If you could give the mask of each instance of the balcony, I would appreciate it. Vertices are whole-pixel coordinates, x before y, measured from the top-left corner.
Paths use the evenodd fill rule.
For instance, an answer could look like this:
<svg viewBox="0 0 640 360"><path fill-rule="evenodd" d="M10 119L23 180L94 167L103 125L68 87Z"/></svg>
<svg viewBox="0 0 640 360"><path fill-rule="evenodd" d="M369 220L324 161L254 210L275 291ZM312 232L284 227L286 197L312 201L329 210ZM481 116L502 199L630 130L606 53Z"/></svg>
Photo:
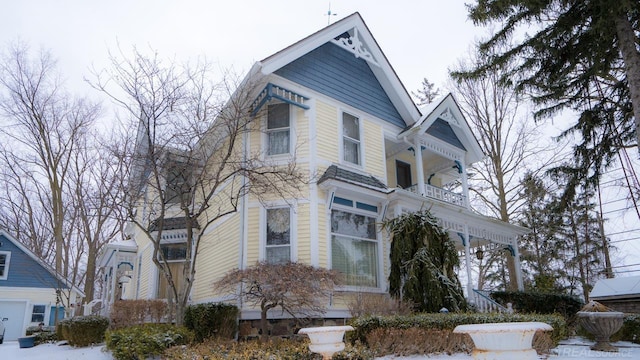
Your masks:
<svg viewBox="0 0 640 360"><path fill-rule="evenodd" d="M447 203L462 207L467 207L467 202L465 196L461 194L456 193L437 187L433 186L429 184L424 184L424 196L441 201ZM408 187L406 190L410 191L417 194L421 195L421 192L419 190L418 184Z"/></svg>

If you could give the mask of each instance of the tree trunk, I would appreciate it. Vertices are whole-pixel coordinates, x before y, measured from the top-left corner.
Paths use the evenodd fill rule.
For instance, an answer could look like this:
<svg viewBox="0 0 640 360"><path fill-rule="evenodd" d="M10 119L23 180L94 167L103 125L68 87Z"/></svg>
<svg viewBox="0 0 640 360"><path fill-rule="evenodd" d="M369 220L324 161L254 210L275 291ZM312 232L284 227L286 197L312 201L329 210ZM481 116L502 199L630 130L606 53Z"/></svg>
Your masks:
<svg viewBox="0 0 640 360"><path fill-rule="evenodd" d="M88 302L93 300L96 270L96 259L98 255L94 245L89 243L87 255L87 260L85 280L84 288L83 290L85 294L85 301Z"/></svg>
<svg viewBox="0 0 640 360"><path fill-rule="evenodd" d="M637 145L640 145L640 54L637 49L636 42L637 41L634 30L628 18L627 12L622 9L615 19L616 27L616 31L618 39L618 45L624 64L628 83L635 121L636 129Z"/></svg>

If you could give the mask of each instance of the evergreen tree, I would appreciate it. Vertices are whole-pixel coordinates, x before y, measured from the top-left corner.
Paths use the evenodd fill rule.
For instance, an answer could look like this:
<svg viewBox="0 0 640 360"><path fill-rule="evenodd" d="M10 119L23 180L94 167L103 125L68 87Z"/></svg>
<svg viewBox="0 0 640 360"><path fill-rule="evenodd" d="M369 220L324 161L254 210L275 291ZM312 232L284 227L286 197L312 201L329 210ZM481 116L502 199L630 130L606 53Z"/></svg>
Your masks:
<svg viewBox="0 0 640 360"><path fill-rule="evenodd" d="M594 196L594 192L583 185L576 188L574 196L570 198L560 196L555 203L555 213L561 214L560 225L555 232L557 241L565 246L561 255L562 262L559 267L565 271L564 286L570 289L570 295L578 295L588 301L590 291L597 280L604 277L603 241L594 209L595 205L592 200ZM569 176L556 176L554 180L566 181Z"/></svg>
<svg viewBox="0 0 640 360"><path fill-rule="evenodd" d="M454 270L459 266L459 258L453 242L449 238L448 233L438 226L437 221L427 210L405 214L387 221L383 225L392 235L391 254L391 266L389 280L390 294L395 297L414 305L414 310L422 312L437 312L443 307L453 311L465 310L466 304L460 283Z"/></svg>
<svg viewBox="0 0 640 360"><path fill-rule="evenodd" d="M548 292L562 291L563 278L566 278L562 256L565 249L565 243L557 240L556 235L562 219L556 211L556 198L542 178L527 173L522 182L524 196L526 200L522 213L519 224L531 230L529 234L523 236L520 243L522 248L523 272L527 273L530 277L531 286L537 291Z"/></svg>
<svg viewBox="0 0 640 360"><path fill-rule="evenodd" d="M434 83L429 82L427 78L423 78L421 85L423 87L416 92L412 92L412 95L418 99L418 106L426 105L432 103L435 99L440 93L440 89L435 87Z"/></svg>
<svg viewBox="0 0 640 360"><path fill-rule="evenodd" d="M551 115L564 108L571 108L581 113L577 123L564 134L575 132L581 134L582 142L576 149L576 166L568 169L574 178L572 186L587 175L585 169L597 169L589 174L590 182L595 182L601 173L599 166L606 166L621 147L635 145L640 134L640 53L636 45L639 41L640 2L633 0L551 0L542 2L529 0L477 0L474 5L469 6L469 16L477 24L500 23L501 27L492 37L480 44L480 51L491 55L486 62L480 64L471 71L455 73L457 77L482 77L486 72L515 60L519 65L503 77L503 81L515 84L518 90L531 94L535 103L542 107L536 112L538 118ZM512 33L524 29L539 29L504 51L495 52L500 46L511 41Z"/></svg>

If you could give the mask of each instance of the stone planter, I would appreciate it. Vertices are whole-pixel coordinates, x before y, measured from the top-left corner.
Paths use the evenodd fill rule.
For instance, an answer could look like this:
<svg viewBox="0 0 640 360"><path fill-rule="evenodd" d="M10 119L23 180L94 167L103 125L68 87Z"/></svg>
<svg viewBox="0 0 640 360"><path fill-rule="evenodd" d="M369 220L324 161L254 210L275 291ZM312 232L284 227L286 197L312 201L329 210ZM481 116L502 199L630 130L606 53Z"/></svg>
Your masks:
<svg viewBox="0 0 640 360"><path fill-rule="evenodd" d="M610 352L617 352L619 348L612 346L609 342L610 336L616 333L623 326L624 314L621 312L593 312L579 311L577 314L579 324L590 333L595 336L596 343L591 348L591 350Z"/></svg>
<svg viewBox="0 0 640 360"><path fill-rule="evenodd" d="M21 348L30 348L35 346L35 335L30 335L32 336L27 336L18 338L19 346Z"/></svg>
<svg viewBox="0 0 640 360"><path fill-rule="evenodd" d="M309 346L310 351L321 354L324 360L331 359L334 353L344 350L345 346L343 339L345 332L348 331L354 330L354 328L350 326L323 326L325 327L304 328L299 330L298 334L305 334L309 336L311 343Z"/></svg>
<svg viewBox="0 0 640 360"><path fill-rule="evenodd" d="M474 343L475 347L472 353L473 359L478 360L539 360L536 352L532 347L532 341L536 331L550 331L554 329L546 323L536 322L511 322L509 323L491 323L460 325L454 329L453 333L464 333L469 334Z"/></svg>

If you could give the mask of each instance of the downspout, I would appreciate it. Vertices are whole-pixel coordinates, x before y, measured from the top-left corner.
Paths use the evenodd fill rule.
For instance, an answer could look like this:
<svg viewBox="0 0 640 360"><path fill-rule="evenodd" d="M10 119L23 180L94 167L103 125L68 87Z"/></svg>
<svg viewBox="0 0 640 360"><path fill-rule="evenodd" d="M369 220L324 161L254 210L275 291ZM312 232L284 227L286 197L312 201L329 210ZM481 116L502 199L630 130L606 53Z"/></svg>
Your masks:
<svg viewBox="0 0 640 360"><path fill-rule="evenodd" d="M239 260L238 269L245 269L245 263L244 259L245 255L245 238L246 234L245 229L247 213L248 200L248 196L245 192L242 199L240 218L240 239ZM247 165L246 164L249 149L248 138L247 124L245 124L243 130L244 130L243 137L243 166ZM243 300L241 295L243 291L243 285L240 281L238 290L238 294L241 294L237 298L238 310L239 308L241 314L243 306ZM246 188L248 182L247 178L243 173L241 190Z"/></svg>

